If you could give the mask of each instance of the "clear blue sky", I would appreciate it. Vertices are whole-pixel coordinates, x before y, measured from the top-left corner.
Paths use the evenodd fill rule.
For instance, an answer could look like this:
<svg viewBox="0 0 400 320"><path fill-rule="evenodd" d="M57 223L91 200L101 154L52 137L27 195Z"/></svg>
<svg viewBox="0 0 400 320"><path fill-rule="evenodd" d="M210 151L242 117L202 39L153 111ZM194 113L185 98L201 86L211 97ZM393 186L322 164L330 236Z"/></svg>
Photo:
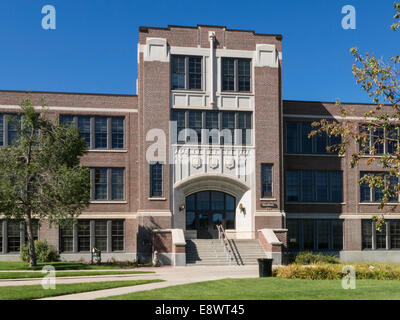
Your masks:
<svg viewBox="0 0 400 320"><path fill-rule="evenodd" d="M393 21L393 0L304 0L300 1L254 0L239 1L227 0L182 1L90 0L0 0L0 89L8 90L82 92L135 94L136 89L138 26L196 25L201 24L223 25L236 29L251 29L261 33L279 33L283 35L283 99L332 101L339 97L342 101L368 102L366 95L355 83L351 70L353 60L349 52L350 47L357 46L363 52L367 51L383 57L399 54L400 33L391 32L389 28ZM341 8L348 3L356 8L357 30L344 30L341 26ZM56 8L56 30L43 30L41 26L41 9L48 3Z"/></svg>

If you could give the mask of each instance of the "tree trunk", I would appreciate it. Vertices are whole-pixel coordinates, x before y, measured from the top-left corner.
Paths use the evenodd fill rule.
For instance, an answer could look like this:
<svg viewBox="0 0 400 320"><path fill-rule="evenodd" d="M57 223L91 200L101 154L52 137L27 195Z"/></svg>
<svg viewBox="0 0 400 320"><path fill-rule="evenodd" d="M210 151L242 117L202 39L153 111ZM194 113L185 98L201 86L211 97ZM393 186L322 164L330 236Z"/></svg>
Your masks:
<svg viewBox="0 0 400 320"><path fill-rule="evenodd" d="M36 256L34 244L33 232L32 219L30 215L28 215L25 220L26 224L27 233L29 246L29 265L30 267L35 266L37 265L36 258Z"/></svg>

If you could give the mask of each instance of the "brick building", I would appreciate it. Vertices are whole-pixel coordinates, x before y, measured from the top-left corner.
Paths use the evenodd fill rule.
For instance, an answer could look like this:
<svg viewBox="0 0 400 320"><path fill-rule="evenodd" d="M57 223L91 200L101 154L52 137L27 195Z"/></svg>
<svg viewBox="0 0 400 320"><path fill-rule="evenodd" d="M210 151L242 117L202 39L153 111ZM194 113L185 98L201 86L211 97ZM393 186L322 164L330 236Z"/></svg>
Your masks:
<svg viewBox="0 0 400 320"><path fill-rule="evenodd" d="M327 153L326 146L336 141L325 136L309 139L310 123L316 119L340 119L335 103L282 100L282 36L243 30L232 30L219 26L199 25L195 27L170 26L166 28L139 27L137 95L82 94L73 93L0 91L0 145L11 143L14 131L4 115L18 112L18 105L23 98L30 97L39 108L41 98L45 96L50 114L61 123L77 125L90 150L82 159L82 164L91 168L92 198L90 207L79 217L78 224L69 230L41 222L36 231L37 238L46 239L58 249L65 260L89 259L91 247L101 248L104 259L113 258L123 260L150 259L154 250L158 251L163 262L178 265L186 264L186 240L218 237L217 225L222 225L229 239L253 239L259 243L267 255L281 263L282 253L309 250L340 254L344 261L400 261L400 219L400 215L395 211L388 213L387 226L381 233L376 232L371 217L378 214L379 191L357 184L360 175L368 171L383 171L377 166L373 169L362 161L356 169L350 169L350 157ZM2 220L0 228L0 260L17 259L20 246L25 240L24 223ZM363 114L370 106L354 103L354 121L363 122ZM382 146L382 152L388 152L389 146Z"/></svg>

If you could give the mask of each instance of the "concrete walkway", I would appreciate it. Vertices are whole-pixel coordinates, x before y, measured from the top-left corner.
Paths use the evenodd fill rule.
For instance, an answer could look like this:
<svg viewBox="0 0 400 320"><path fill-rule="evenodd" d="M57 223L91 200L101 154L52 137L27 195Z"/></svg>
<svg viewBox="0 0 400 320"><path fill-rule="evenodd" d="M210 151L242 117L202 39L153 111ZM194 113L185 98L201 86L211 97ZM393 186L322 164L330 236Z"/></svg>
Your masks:
<svg viewBox="0 0 400 320"><path fill-rule="evenodd" d="M61 278L57 279L57 284L66 283L101 281L134 280L161 279L166 281L164 282L147 284L135 286L110 289L47 298L41 300L90 300L124 294L161 288L172 286L198 282L231 278L253 278L258 277L258 266L200 266L178 267L144 268L140 268L141 271L156 271L156 274L144 274L116 276L103 276L89 277ZM40 280L34 280L30 279L16 285L40 284Z"/></svg>

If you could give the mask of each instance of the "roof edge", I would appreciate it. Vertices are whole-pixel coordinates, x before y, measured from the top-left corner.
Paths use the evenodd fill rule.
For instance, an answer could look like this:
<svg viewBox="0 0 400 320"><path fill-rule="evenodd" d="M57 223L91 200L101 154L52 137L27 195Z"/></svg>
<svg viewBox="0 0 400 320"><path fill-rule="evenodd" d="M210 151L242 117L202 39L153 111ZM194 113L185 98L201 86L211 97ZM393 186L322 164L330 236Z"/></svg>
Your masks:
<svg viewBox="0 0 400 320"><path fill-rule="evenodd" d="M76 92L71 92L51 91L40 91L20 90L1 90L0 88L0 93L4 92L17 93L22 93L31 94L29 93L37 94L41 94L39 93L46 94L58 94L77 95L88 95L107 96L122 96L133 97L137 97L137 94L123 94L103 93L96 93Z"/></svg>

